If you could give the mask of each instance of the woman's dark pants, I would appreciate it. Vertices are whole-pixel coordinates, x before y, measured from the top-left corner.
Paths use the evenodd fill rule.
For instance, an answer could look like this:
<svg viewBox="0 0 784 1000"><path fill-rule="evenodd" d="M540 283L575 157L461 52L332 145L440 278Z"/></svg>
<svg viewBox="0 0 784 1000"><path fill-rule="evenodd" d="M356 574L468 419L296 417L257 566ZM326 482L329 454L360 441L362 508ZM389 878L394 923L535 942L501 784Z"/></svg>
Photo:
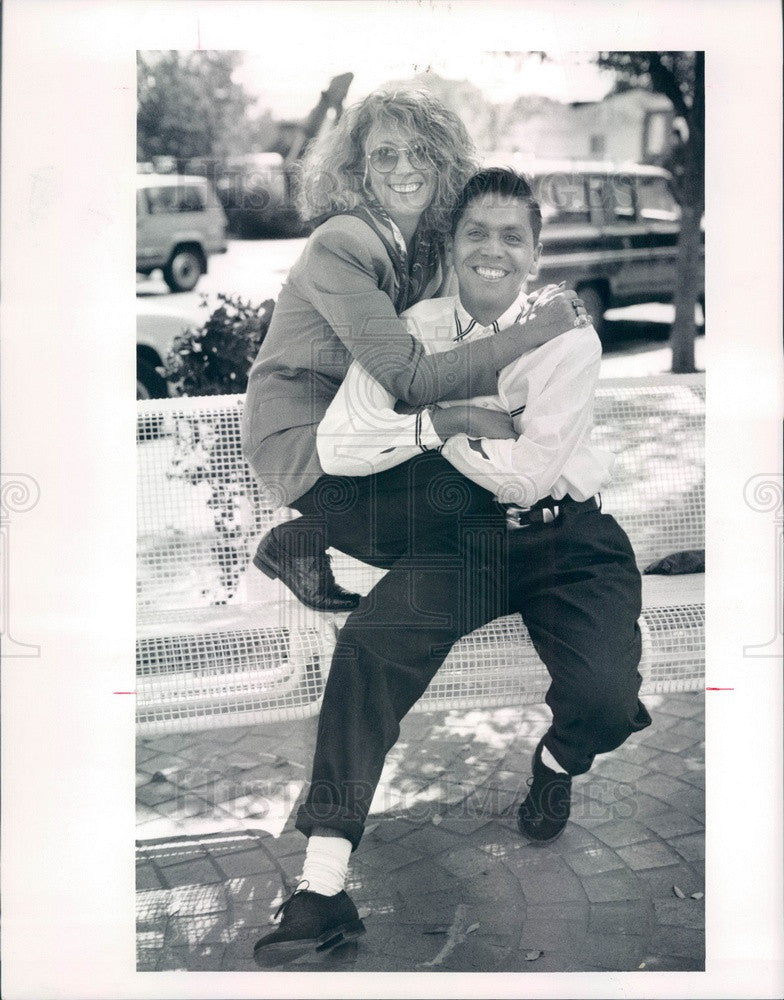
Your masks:
<svg viewBox="0 0 784 1000"><path fill-rule="evenodd" d="M504 511L491 495L462 476L437 454L429 453L381 474L359 478L325 476L294 505L304 517L275 529L276 535L290 531L317 534L331 547L388 571L347 619L336 646L320 714L310 791L298 813L296 827L308 836L314 826L337 828L357 847L386 756L399 736L399 723L423 693L457 639L499 616L519 611L553 680L545 699L554 716L544 742L561 766L573 776L588 771L596 754L611 751L651 722L639 696L641 582L629 541L614 519L589 504L563 505L555 522L507 530Z"/></svg>

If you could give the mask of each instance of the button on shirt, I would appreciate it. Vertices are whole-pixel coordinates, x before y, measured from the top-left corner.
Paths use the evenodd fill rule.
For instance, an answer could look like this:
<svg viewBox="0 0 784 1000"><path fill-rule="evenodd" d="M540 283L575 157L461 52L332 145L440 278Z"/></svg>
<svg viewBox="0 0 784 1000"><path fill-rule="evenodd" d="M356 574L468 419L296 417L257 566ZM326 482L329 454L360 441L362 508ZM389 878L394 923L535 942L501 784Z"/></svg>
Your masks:
<svg viewBox="0 0 784 1000"><path fill-rule="evenodd" d="M396 399L354 361L319 426L317 437L318 457L325 472L336 475L358 476L381 472L426 451L437 449L456 469L506 503L529 506L548 495L560 500L567 493L578 501L590 498L609 481L613 460L611 453L592 447L589 441L593 420L593 399L601 361L601 344L591 326L575 328L523 354L499 373L497 395L461 401L510 413L518 437L514 439L472 439L462 433L442 442L434 429L427 410L412 414L395 413ZM524 318L533 296L522 295L496 322L484 327L466 312L457 296L422 301L403 313L412 334L422 341L428 353L449 350L459 341L486 337Z"/></svg>

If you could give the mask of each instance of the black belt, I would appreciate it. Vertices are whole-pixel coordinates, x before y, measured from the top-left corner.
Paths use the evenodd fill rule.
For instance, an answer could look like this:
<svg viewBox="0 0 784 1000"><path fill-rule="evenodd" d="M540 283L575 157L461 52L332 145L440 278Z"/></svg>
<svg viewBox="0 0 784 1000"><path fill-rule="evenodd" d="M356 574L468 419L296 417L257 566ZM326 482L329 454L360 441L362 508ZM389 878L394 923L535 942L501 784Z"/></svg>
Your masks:
<svg viewBox="0 0 784 1000"><path fill-rule="evenodd" d="M530 507L525 508L514 504L505 504L507 526L514 529L552 523L559 517L562 510L567 507L574 508L601 509L601 501L599 495L594 496L585 501L577 501L568 495L559 500L549 497L544 498Z"/></svg>

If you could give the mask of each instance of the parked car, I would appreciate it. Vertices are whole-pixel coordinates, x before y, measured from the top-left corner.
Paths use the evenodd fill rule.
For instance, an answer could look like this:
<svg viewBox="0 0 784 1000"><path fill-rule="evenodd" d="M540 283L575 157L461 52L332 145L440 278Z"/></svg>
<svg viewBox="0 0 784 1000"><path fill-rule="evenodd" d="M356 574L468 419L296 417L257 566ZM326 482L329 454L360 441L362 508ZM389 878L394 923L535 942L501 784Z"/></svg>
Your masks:
<svg viewBox="0 0 784 1000"><path fill-rule="evenodd" d="M680 209L672 193L670 173L661 167L633 164L620 166L601 162L535 161L525 165L502 153L491 156L492 165L512 165L528 176L543 210L542 257L538 277L529 283L532 289L548 283L564 281L581 296L600 336L604 333L604 314L608 309L646 302L672 302L676 278L677 245L680 231ZM704 236L700 280L700 302L704 310Z"/></svg>
<svg viewBox="0 0 784 1000"><path fill-rule="evenodd" d="M301 221L294 203L294 167L286 164L283 157L278 152L264 152L228 158L220 171L216 174L215 187L228 220L229 231L236 236L255 238L288 238L306 235L310 227Z"/></svg>
<svg viewBox="0 0 784 1000"><path fill-rule="evenodd" d="M137 399L166 398L169 394L169 385L157 369L162 366L171 349L175 338L181 335L190 327L197 326L199 322L195 317L181 313L174 313L156 310L137 313L136 323L137 391Z"/></svg>
<svg viewBox="0 0 784 1000"><path fill-rule="evenodd" d="M164 278L171 291L190 291L195 287L201 275L207 271L209 254L226 252L227 219L221 205L207 180L199 176L137 174L136 208L137 216L137 273L148 275L157 268L162 268Z"/></svg>

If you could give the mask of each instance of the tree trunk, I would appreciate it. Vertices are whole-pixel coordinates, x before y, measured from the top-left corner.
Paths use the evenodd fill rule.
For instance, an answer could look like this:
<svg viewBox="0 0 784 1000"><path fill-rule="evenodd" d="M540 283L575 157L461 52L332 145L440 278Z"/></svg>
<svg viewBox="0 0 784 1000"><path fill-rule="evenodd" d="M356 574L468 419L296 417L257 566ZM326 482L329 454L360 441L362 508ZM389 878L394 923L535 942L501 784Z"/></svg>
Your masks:
<svg viewBox="0 0 784 1000"><path fill-rule="evenodd" d="M682 210L681 229L678 245L676 285L674 294L675 316L670 339L672 354L672 371L676 373L690 373L695 371L695 308L700 289L701 255L701 213L690 205L684 205Z"/></svg>
<svg viewBox="0 0 784 1000"><path fill-rule="evenodd" d="M704 210L704 154L705 142L704 93L704 52L696 52L695 57L694 95L687 120L689 135L686 145L681 205L682 209L681 227L678 250L676 285L674 294L675 317L671 333L672 371L676 373L695 372L695 305L700 290L702 242L701 223Z"/></svg>

